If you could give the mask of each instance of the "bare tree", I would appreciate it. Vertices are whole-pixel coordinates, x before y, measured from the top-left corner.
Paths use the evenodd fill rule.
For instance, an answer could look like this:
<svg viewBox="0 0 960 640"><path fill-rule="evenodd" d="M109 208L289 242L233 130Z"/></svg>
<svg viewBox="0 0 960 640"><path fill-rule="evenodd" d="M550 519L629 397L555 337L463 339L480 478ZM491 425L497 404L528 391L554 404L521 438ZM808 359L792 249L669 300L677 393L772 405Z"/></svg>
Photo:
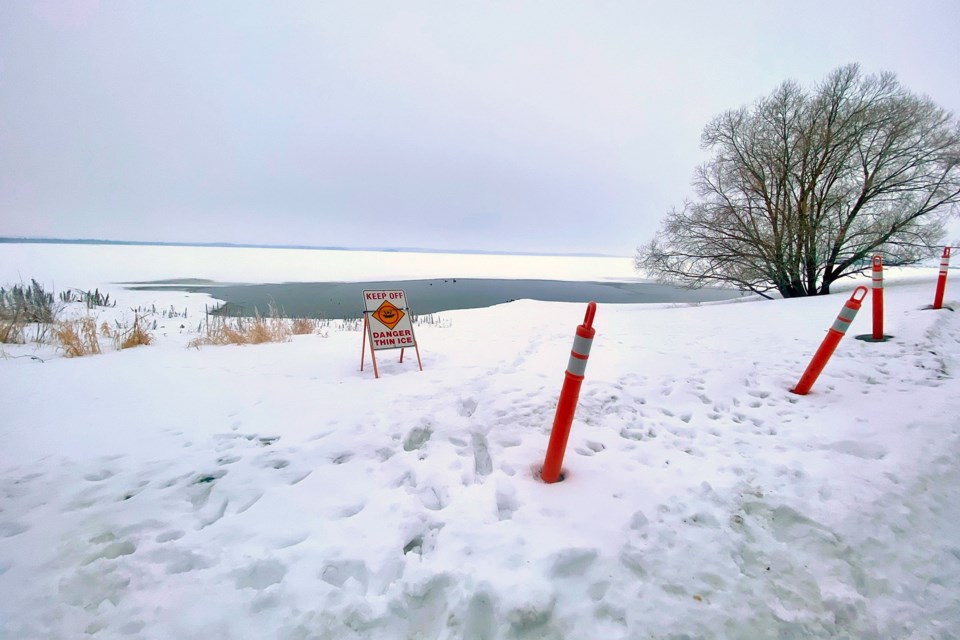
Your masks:
<svg viewBox="0 0 960 640"><path fill-rule="evenodd" d="M713 153L711 159L696 169L693 182L698 198L670 211L653 240L637 252L634 266L663 280L694 287L723 283L762 294L775 290L785 297L825 294L837 279L862 269L874 252L881 252L887 264L906 264L927 256L944 235L944 218L955 213L960 199L960 129L953 115L934 104L929 98L914 95L901 86L892 73L864 77L856 64L835 70L810 93L793 82L787 82L749 108L728 111L715 118L702 132L702 146Z"/></svg>

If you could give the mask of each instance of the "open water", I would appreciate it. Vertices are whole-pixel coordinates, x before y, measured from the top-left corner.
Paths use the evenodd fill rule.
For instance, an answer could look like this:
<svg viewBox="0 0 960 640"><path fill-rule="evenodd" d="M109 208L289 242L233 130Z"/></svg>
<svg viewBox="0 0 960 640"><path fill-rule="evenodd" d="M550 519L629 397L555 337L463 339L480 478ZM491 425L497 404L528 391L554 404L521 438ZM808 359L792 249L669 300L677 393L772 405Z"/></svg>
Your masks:
<svg viewBox="0 0 960 640"><path fill-rule="evenodd" d="M450 310L487 307L520 299L566 302L631 303L690 303L730 299L742 296L738 291L708 288L692 290L652 283L612 282L586 282L522 279L447 278L435 279L349 283L336 282L249 284L219 284L206 281L162 281L137 284L134 289L170 289L203 292L227 303L220 313L227 315L251 315L257 311L263 314L272 306L288 317L355 318L360 316L363 308L362 291L366 289L404 289L410 311L420 315Z"/></svg>

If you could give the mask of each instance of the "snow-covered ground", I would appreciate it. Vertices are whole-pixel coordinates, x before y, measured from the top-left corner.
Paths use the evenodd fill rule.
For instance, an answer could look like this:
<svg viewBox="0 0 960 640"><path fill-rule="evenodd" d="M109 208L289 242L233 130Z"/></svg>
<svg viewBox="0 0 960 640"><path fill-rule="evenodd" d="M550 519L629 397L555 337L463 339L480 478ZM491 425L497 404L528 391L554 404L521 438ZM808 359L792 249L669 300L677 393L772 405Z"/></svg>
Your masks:
<svg viewBox="0 0 960 640"><path fill-rule="evenodd" d="M187 318L158 316L155 345L77 359L60 358L50 347L4 345L0 366L4 405L0 429L0 638L298 639L317 638L816 638L960 638L960 313L930 310L936 270L905 271L886 288L886 343L864 343L847 335L808 397L789 393L850 292L810 299L695 305L599 305L595 339L564 464L566 479L551 486L537 480L575 327L582 321L585 305L521 301L486 309L443 313L444 324L417 328L424 368L394 352L380 352L381 379L359 369L361 333L337 329L272 345L187 348L209 297L173 292L127 292L109 283L183 276L232 281L359 280L395 277L535 277L549 266L534 258L387 254L369 259L351 252L333 258L301 256L287 264L258 250L0 245L0 284L36 277L61 288L106 286L120 305L97 313L111 320L142 304L187 311ZM587 258L551 258L559 272L541 277L629 278L629 259L610 259L608 272ZM852 326L851 334L870 332L869 300ZM959 301L948 282L946 304Z"/></svg>

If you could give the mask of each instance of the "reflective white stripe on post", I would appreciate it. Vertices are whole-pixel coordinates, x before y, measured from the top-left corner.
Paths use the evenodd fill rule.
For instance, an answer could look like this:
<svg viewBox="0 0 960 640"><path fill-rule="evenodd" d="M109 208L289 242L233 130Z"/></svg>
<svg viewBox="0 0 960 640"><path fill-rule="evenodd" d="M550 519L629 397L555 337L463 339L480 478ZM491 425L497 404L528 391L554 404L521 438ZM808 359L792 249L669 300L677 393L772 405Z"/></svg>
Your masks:
<svg viewBox="0 0 960 640"><path fill-rule="evenodd" d="M585 338L575 334L572 350L572 352L584 357L588 357L591 349L593 338Z"/></svg>
<svg viewBox="0 0 960 640"><path fill-rule="evenodd" d="M852 322L857 314L858 309L852 309L846 306L844 306L833 324L832 329L842 334L846 332Z"/></svg>
<svg viewBox="0 0 960 640"><path fill-rule="evenodd" d="M568 363L567 372L571 375L582 378L585 374L586 366L593 340L592 338L586 338L576 334Z"/></svg>
<svg viewBox="0 0 960 640"><path fill-rule="evenodd" d="M587 363L587 358L580 359L571 355L568 364L567 373L577 377L584 377Z"/></svg>
<svg viewBox="0 0 960 640"><path fill-rule="evenodd" d="M853 321L857 314L859 310L851 308L845 305L841 310L838 315L838 319L842 319L848 323Z"/></svg>

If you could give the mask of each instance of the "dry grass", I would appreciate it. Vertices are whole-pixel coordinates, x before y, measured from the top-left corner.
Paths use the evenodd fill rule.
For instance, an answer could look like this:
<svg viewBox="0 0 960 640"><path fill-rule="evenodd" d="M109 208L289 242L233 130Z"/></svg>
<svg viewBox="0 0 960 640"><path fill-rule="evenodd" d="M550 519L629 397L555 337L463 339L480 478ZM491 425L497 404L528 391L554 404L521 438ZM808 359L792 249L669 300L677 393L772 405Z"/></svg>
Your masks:
<svg viewBox="0 0 960 640"><path fill-rule="evenodd" d="M117 322L117 329L112 329L105 321L100 325L99 332L101 337L108 338L112 341L116 350L122 350L138 346L153 344L154 340L153 336L146 327L145 317L136 312L132 326L125 324L121 325Z"/></svg>
<svg viewBox="0 0 960 640"><path fill-rule="evenodd" d="M317 330L318 324L317 320L306 318L294 318L291 323L290 329L293 335L306 335L314 333Z"/></svg>
<svg viewBox="0 0 960 640"><path fill-rule="evenodd" d="M22 321L18 315L15 314L9 317L0 317L0 343L11 344L20 344L24 343L24 331L26 323Z"/></svg>
<svg viewBox="0 0 960 640"><path fill-rule="evenodd" d="M263 318L258 314L252 321L247 324L247 329L246 333L249 344L258 344L272 342L280 342L288 340L290 336L290 329L285 320L274 313L268 318Z"/></svg>
<svg viewBox="0 0 960 640"><path fill-rule="evenodd" d="M135 314L133 326L128 329L125 328L114 333L112 337L117 350L121 350L144 345L150 345L153 341L153 337L144 326L144 318L137 314ZM104 327L102 325L101 333Z"/></svg>
<svg viewBox="0 0 960 640"><path fill-rule="evenodd" d="M0 306L0 344L23 344L23 331L27 324L23 319L23 314L18 311L13 311L5 310Z"/></svg>
<svg viewBox="0 0 960 640"><path fill-rule="evenodd" d="M271 308L269 317L264 317L258 314L253 318L222 319L208 326L206 334L191 341L187 346L198 348L205 345L247 344L257 344L288 341L293 332L291 326L275 309Z"/></svg>
<svg viewBox="0 0 960 640"><path fill-rule="evenodd" d="M65 357L80 357L88 355L101 353L100 347L97 335L97 328L94 319L90 317L85 317L80 319L58 322L54 328L54 336Z"/></svg>

